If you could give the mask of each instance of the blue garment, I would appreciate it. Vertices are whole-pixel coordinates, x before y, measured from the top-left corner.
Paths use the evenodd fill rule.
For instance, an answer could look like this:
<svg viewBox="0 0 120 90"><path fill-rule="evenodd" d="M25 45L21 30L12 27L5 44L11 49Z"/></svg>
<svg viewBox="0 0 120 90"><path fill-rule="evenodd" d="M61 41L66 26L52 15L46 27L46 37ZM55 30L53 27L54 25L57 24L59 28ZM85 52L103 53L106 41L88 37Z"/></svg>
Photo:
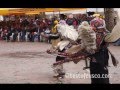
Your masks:
<svg viewBox="0 0 120 90"><path fill-rule="evenodd" d="M26 30L22 30L20 33L20 37L21 41L25 41Z"/></svg>
<svg viewBox="0 0 120 90"><path fill-rule="evenodd" d="M120 38L113 44L116 46L120 46Z"/></svg>

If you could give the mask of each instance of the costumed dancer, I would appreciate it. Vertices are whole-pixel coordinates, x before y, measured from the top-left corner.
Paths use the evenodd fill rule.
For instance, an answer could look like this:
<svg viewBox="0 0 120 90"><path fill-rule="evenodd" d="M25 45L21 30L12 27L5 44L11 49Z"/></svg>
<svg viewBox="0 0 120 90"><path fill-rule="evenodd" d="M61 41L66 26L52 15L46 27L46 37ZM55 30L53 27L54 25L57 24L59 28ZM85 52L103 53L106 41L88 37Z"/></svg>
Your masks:
<svg viewBox="0 0 120 90"><path fill-rule="evenodd" d="M73 45L73 47L70 51L69 48L71 48L73 44L73 42L75 42L77 40L78 36L78 32L76 31L77 30L72 27L66 24L60 23L62 24L58 24L57 26L58 32L59 32L61 36L61 40L57 45L58 52L63 53L73 53L79 50L80 49L73 50L75 49ZM54 66L59 67L61 66L61 70L59 68L60 73L61 71L60 75L61 76L65 77L64 76L65 74L65 70L63 70L63 64L59 64ZM65 59L66 58L58 55L56 59L56 62L61 61Z"/></svg>
<svg viewBox="0 0 120 90"><path fill-rule="evenodd" d="M83 21L81 24L81 26L80 24L78 28L79 38L77 39L81 39L81 49L87 50L86 51L87 53L94 54L97 48L96 45L96 35L95 30L94 32L92 28L87 21Z"/></svg>
<svg viewBox="0 0 120 90"><path fill-rule="evenodd" d="M105 23L103 19L99 18L99 16L101 15L97 14L92 15L96 17L90 22L90 23L93 28L93 29L96 33L96 38L97 50L95 54L91 54L90 58L91 58L90 63L90 67L91 83L94 84L109 84L108 69L108 64L109 56L107 47L108 45L104 40L105 37L107 33L106 32ZM96 78L92 76L96 76L94 75L98 76L100 76ZM106 77L102 78L102 76L105 76L106 74Z"/></svg>
<svg viewBox="0 0 120 90"><path fill-rule="evenodd" d="M87 55L92 54L94 54L95 53L97 48L96 45L96 34L94 30L92 28L87 21L83 21L81 24L80 26L79 24L78 31L79 35L78 39L80 42L80 47L82 51L86 53L86 55L89 54ZM83 59L85 60L85 64L86 66L82 69L84 70L88 68L89 68L88 61L88 60L91 58L87 57Z"/></svg>
<svg viewBox="0 0 120 90"><path fill-rule="evenodd" d="M78 49L74 50L74 46L71 50L72 51L69 50L68 52L67 49L69 49L71 46L71 41L74 42L77 40L78 36L78 32L76 31L77 30L72 27L66 24L61 24L61 23L57 25L57 29L61 39L61 42L60 40L54 48L53 46L54 51L58 51L57 56L58 55L56 58L56 62L62 61L65 60L65 57L61 55L58 54L59 53L65 53L67 50L67 54L69 51L69 53L76 52L78 50L80 49ZM55 78L56 77L62 77L63 78L65 74L65 71L63 69L63 63L57 65L53 65L55 69L54 70L56 74ZM51 49L50 49L51 51L53 50Z"/></svg>
<svg viewBox="0 0 120 90"><path fill-rule="evenodd" d="M51 31L51 33L57 32L56 33L58 34L59 31L60 36L61 37L55 40L53 40L55 39L51 40L53 49L59 50L57 51L63 53L66 49L64 48L68 46L67 45L69 46L70 41L69 40L72 40L74 41L77 40L78 34L76 30L75 30L73 26L75 21L73 17L73 15L69 15L69 18L71 18L66 21L68 21L66 25L65 16L66 15L60 15L60 18L59 25L55 24L58 22L56 21L54 21L55 25ZM63 64L59 64L59 65L54 66L54 72L56 73L55 77L62 77L63 78L65 74L65 70L63 68ZM66 58L58 55L56 58L56 62L58 62L65 59ZM60 41L61 38L62 41ZM68 37L69 39L68 41ZM57 44L57 48L56 46Z"/></svg>
<svg viewBox="0 0 120 90"><path fill-rule="evenodd" d="M61 39L57 29L58 22L56 19L54 22L54 26L52 27L51 34L49 37L51 39L52 47L49 49L54 52L57 50L57 45L59 41L60 43ZM64 74L65 74L63 68L63 64L59 64L61 65L53 66L55 76L54 74L55 79L56 78L63 78ZM57 56L56 58L56 62L64 59L64 57L61 57ZM63 52L59 50L58 52Z"/></svg>
<svg viewBox="0 0 120 90"><path fill-rule="evenodd" d="M57 32L55 33L59 35L59 38L55 40L52 40L51 38L52 45L54 50L55 49L59 51L57 52L61 52L65 51L62 49L58 49L58 43L64 38L60 37L62 36L57 33L59 33L58 29L58 25L57 27L58 23L60 24L65 25L66 23L65 19L64 21L65 17L62 13L60 16L60 21L59 22L56 21L58 20L54 21L54 23L55 25L52 30L51 33L53 33ZM56 66L53 65L55 75L54 76L54 77L59 78L64 78L65 72L64 67L63 69L63 64L60 64ZM64 57L60 56L57 56L56 58L56 62L63 60L64 60ZM55 47L54 48L54 46L55 46Z"/></svg>

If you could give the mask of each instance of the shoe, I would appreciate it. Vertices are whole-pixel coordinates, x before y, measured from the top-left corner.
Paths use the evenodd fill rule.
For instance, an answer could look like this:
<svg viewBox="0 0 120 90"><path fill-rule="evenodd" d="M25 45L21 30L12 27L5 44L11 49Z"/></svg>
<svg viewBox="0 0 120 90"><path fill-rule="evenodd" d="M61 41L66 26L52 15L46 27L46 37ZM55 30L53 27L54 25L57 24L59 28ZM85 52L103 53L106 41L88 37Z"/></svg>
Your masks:
<svg viewBox="0 0 120 90"><path fill-rule="evenodd" d="M65 75L65 73L62 73L60 74L52 77L56 78L63 79Z"/></svg>

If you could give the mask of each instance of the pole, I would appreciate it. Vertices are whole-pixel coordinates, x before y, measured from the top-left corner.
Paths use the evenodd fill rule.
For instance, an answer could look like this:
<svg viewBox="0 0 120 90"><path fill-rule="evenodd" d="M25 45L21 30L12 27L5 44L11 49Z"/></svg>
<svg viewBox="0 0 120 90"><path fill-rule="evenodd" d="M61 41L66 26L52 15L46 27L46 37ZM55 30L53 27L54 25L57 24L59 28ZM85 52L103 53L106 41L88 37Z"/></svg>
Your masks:
<svg viewBox="0 0 120 90"><path fill-rule="evenodd" d="M54 16L54 10L53 12L53 18Z"/></svg>
<svg viewBox="0 0 120 90"><path fill-rule="evenodd" d="M96 13L98 13L98 8L96 8Z"/></svg>
<svg viewBox="0 0 120 90"><path fill-rule="evenodd" d="M59 19L60 17L60 9L59 11Z"/></svg>

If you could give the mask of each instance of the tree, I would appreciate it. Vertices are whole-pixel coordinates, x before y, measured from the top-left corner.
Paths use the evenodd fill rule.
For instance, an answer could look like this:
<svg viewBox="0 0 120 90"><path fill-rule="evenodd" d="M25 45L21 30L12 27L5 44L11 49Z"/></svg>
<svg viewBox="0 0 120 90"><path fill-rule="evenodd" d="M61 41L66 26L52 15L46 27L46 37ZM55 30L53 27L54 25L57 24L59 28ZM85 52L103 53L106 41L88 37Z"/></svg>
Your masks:
<svg viewBox="0 0 120 90"><path fill-rule="evenodd" d="M104 8L105 20L106 24L106 28L110 31L112 31L113 27L114 29L115 23L115 15L114 8Z"/></svg>

